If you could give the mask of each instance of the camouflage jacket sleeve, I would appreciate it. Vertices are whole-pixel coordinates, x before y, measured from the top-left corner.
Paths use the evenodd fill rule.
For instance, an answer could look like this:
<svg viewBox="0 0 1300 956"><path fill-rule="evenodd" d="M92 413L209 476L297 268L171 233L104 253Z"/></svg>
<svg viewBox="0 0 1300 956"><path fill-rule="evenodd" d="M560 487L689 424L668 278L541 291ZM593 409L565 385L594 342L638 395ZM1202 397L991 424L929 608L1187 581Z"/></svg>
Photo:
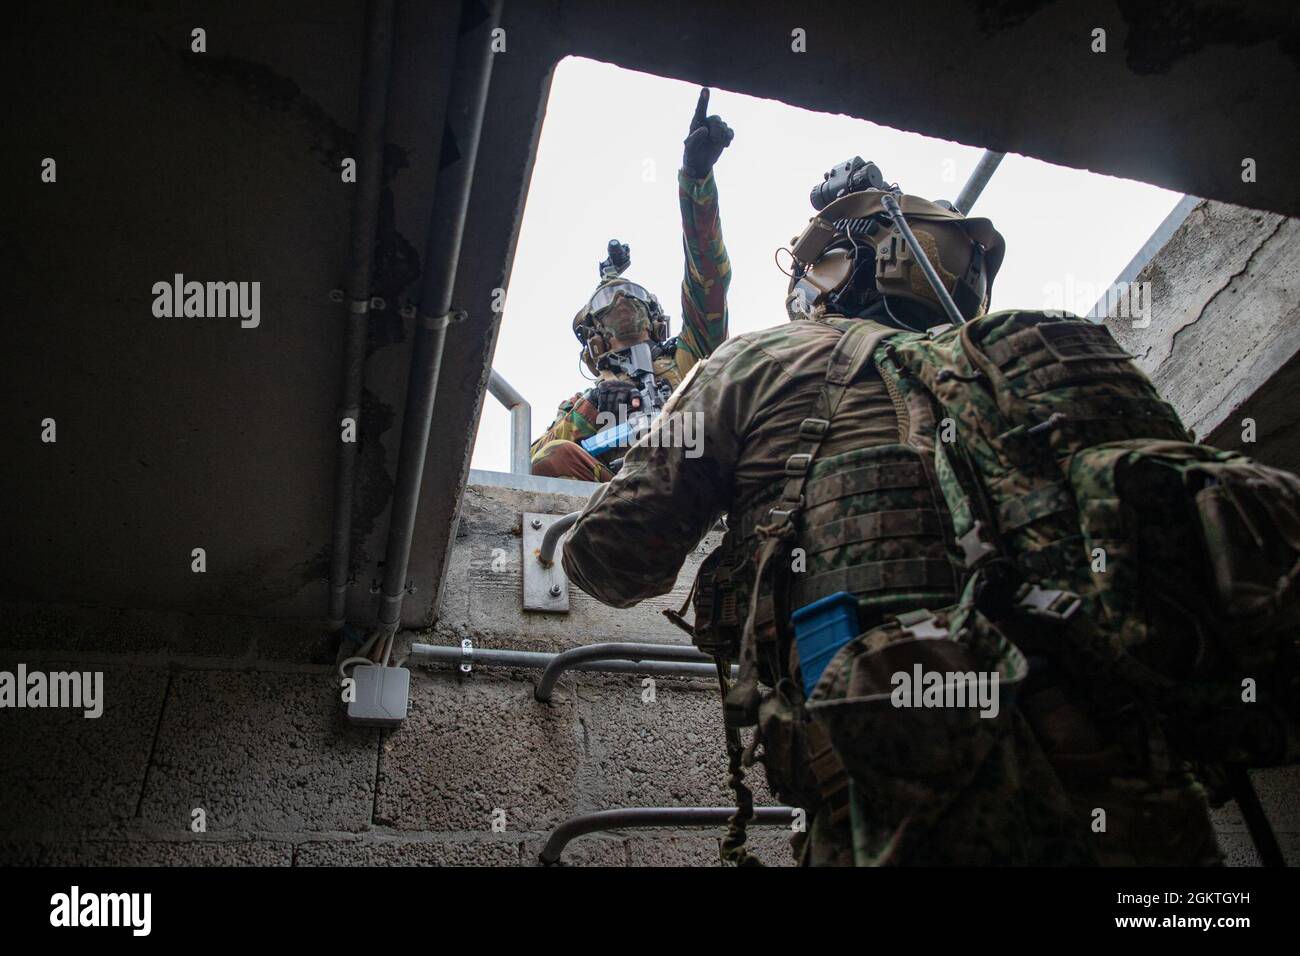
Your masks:
<svg viewBox="0 0 1300 956"><path fill-rule="evenodd" d="M677 362L679 372L683 375L697 362L709 356L728 336L728 319L726 297L731 277L730 263L721 232L716 183L712 171L704 179L695 179L679 170L678 179L683 234L684 274L682 286L682 326L678 337Z"/></svg>
<svg viewBox="0 0 1300 956"><path fill-rule="evenodd" d="M555 419L546 432L532 444L530 451L534 457L549 442L557 440L580 442L597 433L596 422L597 408L589 393L578 393L560 405Z"/></svg>
<svg viewBox="0 0 1300 956"><path fill-rule="evenodd" d="M562 563L571 580L590 595L611 606L626 607L671 590L686 558L729 505L735 467L751 425L750 385L778 389L783 372L779 364L767 360L761 348L742 338L725 342L710 359L699 364L671 398L650 433L629 450L620 473L594 493L566 543ZM743 378L746 388L734 387Z"/></svg>

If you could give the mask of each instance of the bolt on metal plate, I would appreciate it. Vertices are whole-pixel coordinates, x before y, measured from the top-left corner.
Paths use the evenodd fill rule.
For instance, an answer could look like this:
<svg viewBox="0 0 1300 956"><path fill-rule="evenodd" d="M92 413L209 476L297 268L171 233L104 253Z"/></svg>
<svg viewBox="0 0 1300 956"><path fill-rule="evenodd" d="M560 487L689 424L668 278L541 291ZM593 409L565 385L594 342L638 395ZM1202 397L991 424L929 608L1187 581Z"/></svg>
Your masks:
<svg viewBox="0 0 1300 956"><path fill-rule="evenodd" d="M568 613L570 608L568 581L559 559L563 543L558 547L553 565L548 568L542 565L537 555L546 531L555 522L565 516L530 513L523 513L521 522L522 532L522 546L521 565L522 569L523 609L527 611L538 611L558 613Z"/></svg>

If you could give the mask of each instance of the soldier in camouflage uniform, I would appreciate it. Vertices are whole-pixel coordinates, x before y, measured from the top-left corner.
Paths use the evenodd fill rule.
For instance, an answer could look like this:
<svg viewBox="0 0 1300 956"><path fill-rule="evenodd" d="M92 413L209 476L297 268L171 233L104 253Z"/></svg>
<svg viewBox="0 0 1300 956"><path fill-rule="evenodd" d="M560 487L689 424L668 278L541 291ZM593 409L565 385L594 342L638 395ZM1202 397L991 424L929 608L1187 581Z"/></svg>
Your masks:
<svg viewBox="0 0 1300 956"><path fill-rule="evenodd" d="M917 722L906 711L887 711L842 760L833 752L818 721L807 720L789 614L837 590L856 596L858 627L922 630L935 619L923 610L953 605L963 588L959 543L931 459L940 422L899 376L881 374L891 335L927 330L946 321L935 294L905 265L909 254L874 199L871 209L827 210L795 245L796 269L787 302L791 323L730 339L688 376L663 413L703 415L703 455L694 457L668 442L641 440L627 453L621 473L591 497L565 546L562 565L579 588L620 609L672 590L685 559L723 514L728 528L723 544L705 563L697 584L695 634L721 645L737 640L744 684L747 651L763 688L741 725L757 727L743 761L761 761L777 798L808 810L809 831L793 838L796 856L805 865L887 864L1198 865L1220 860L1203 793L1182 768L1162 759L1160 740L1136 720L1100 722L1085 698L1056 672L1050 654L1027 638L1021 674L1002 673L1020 689L997 722L959 725ZM967 320L984 314L1004 245L988 220L965 219L951 207L900 194L901 206ZM800 513L789 540L796 560L763 581L764 543L791 511ZM824 675L814 697L847 680L840 654ZM861 826L852 827L845 778L857 781ZM1043 318L1039 313L997 313L1011 322ZM866 779L868 763L885 781Z"/></svg>
<svg viewBox="0 0 1300 956"><path fill-rule="evenodd" d="M633 383L601 361L607 354L640 342L655 342L654 374L662 392L674 390L694 365L710 355L727 337L726 293L732 273L720 226L717 190L712 168L734 133L717 115L706 116L709 90L702 90L684 147L683 165L678 175L685 269L681 290L682 328L677 336L664 342L665 323L656 298L634 283L610 275L603 280L591 302L575 315L574 331L584 346L582 361L600 378L597 385L562 402L552 426L532 444L532 474L605 483L613 476L609 464L624 453L620 447L594 457L579 444L615 422L625 420L635 404Z"/></svg>

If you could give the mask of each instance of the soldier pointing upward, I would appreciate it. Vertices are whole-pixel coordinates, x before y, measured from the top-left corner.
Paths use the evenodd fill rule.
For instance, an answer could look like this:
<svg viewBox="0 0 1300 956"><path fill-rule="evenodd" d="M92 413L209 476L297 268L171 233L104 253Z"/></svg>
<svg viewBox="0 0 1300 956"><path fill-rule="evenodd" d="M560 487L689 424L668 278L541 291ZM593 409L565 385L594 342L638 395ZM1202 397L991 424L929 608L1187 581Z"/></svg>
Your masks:
<svg viewBox="0 0 1300 956"><path fill-rule="evenodd" d="M713 166L734 137L730 128L717 115L707 115L709 89L701 91L684 145L683 164L678 176L685 268L681 291L682 329L678 335L669 338L667 319L655 294L621 276L630 263L628 248L612 240L609 259L601 264L601 281L593 295L574 317L572 330L582 346L581 361L598 379L597 385L563 402L552 425L532 446L532 474L604 482L613 476L608 464L624 455L626 448L616 446L593 456L579 444L641 409L637 381L626 370L629 351L640 343L646 345L659 397L666 398L696 363L710 355L727 337L727 290L732 273L721 231Z"/></svg>

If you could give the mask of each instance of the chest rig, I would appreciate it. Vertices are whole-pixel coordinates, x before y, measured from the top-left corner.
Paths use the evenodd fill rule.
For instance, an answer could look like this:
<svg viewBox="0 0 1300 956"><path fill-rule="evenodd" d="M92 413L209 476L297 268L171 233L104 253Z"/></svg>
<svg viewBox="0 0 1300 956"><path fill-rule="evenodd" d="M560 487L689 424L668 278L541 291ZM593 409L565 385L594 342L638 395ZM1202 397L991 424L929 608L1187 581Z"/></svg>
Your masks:
<svg viewBox="0 0 1300 956"><path fill-rule="evenodd" d="M808 808L825 802L837 824L847 818L847 775L820 727L803 717L803 694L790 632L790 612L839 591L857 597L859 626L868 627L891 614L949 603L956 594L959 577L951 558L955 547L944 501L933 467L934 410L929 398L877 365L893 404L899 442L851 450L820 460L819 454L847 390L857 381L880 346L899 330L863 320L829 316L818 320L843 332L831 355L824 381L809 415L800 423L798 445L785 461L784 477L732 509L724 542L702 563L693 591L695 622L689 629L697 646L718 658L733 787L739 809L723 842L724 857L744 863L744 823L752 813L752 799L741 781L741 766L752 761L754 745L742 756L738 728L758 725L769 783L783 799ZM735 686L727 684L731 660L741 665ZM680 612L668 616L685 627ZM760 683L774 689L765 698Z"/></svg>
<svg viewBox="0 0 1300 956"><path fill-rule="evenodd" d="M818 456L845 393L858 378L882 342L899 331L865 320L830 317L818 320L843 332L830 358L824 382L809 416L799 424L799 445L785 460L785 476L732 509L724 542L703 563L695 581L693 640L706 653L741 664L741 674L727 704L728 720L736 726L753 725L758 682L773 686L790 674L788 620L793 610L840 591L856 595L861 626L868 627L887 616L953 599L959 580L951 558L955 546L946 507L933 467L934 410L929 400L886 367L879 370L894 407L899 442L846 451L824 459Z"/></svg>

